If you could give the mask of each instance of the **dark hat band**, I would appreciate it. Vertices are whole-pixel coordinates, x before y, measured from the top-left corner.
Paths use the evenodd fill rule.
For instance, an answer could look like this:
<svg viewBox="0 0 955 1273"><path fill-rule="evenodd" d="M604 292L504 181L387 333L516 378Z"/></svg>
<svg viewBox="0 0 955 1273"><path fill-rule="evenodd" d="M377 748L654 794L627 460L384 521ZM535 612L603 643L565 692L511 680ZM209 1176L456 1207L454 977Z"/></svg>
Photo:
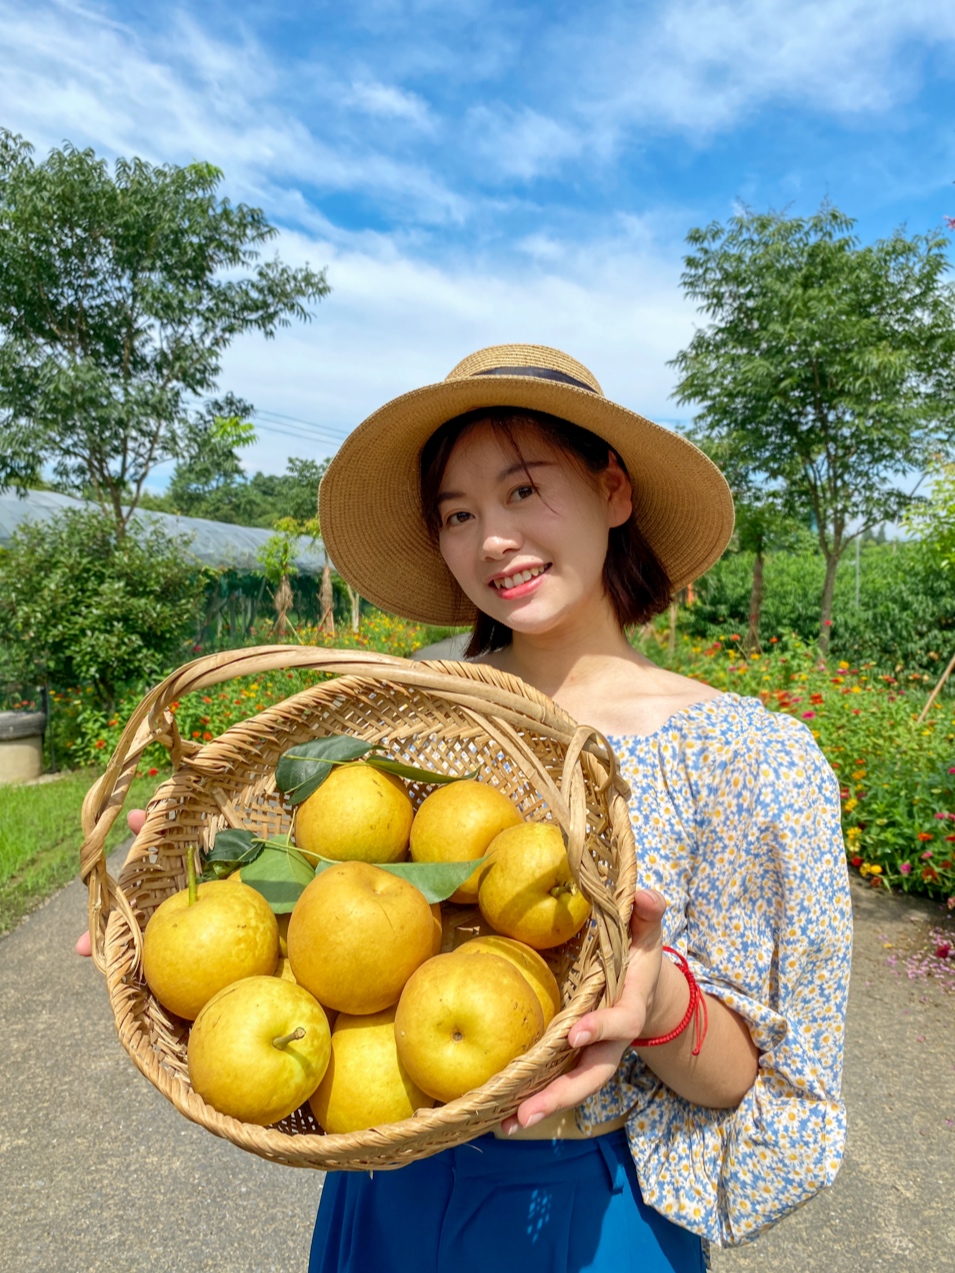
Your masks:
<svg viewBox="0 0 955 1273"><path fill-rule="evenodd" d="M561 371L548 368L521 365L519 366L504 366L487 369L474 373L475 376L505 375L509 376L518 375L560 382L584 389L590 392L596 392L592 386Z"/></svg>

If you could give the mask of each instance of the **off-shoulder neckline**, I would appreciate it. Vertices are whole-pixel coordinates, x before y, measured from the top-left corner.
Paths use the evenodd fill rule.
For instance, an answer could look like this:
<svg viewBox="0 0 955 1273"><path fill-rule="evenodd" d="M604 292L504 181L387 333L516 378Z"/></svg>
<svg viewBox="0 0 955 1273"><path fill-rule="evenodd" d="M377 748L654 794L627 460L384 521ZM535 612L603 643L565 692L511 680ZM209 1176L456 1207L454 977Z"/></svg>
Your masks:
<svg viewBox="0 0 955 1273"><path fill-rule="evenodd" d="M646 742L659 738L701 710L717 710L722 706L730 704L739 705L743 700L743 696L731 691L724 691L713 697L702 699L677 710L655 730L647 734L629 733L609 733L605 735L612 745L619 743ZM759 699L753 699L753 703L763 706Z"/></svg>

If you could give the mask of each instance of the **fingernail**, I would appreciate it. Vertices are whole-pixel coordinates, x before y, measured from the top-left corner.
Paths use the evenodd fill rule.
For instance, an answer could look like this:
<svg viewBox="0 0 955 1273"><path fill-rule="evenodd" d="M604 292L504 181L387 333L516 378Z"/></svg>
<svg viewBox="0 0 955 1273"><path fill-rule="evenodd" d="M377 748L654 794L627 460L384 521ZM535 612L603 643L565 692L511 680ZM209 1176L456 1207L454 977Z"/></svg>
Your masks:
<svg viewBox="0 0 955 1273"><path fill-rule="evenodd" d="M544 1117L544 1113L536 1113L529 1118L524 1125L525 1130L530 1128L541 1122Z"/></svg>
<svg viewBox="0 0 955 1273"><path fill-rule="evenodd" d="M583 1030L576 1034L572 1046L576 1048L583 1047L590 1043L593 1037L592 1033L586 1030Z"/></svg>
<svg viewBox="0 0 955 1273"><path fill-rule="evenodd" d="M506 1135L510 1136L515 1134L520 1128L520 1124L515 1119L506 1124L505 1128Z"/></svg>

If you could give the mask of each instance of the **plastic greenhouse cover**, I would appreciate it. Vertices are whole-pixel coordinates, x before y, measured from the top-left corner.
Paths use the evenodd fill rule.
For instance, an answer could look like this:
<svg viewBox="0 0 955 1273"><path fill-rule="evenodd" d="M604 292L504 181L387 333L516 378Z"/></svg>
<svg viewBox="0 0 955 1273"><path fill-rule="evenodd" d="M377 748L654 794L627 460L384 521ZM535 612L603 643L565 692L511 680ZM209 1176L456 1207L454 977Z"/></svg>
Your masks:
<svg viewBox="0 0 955 1273"><path fill-rule="evenodd" d="M133 517L147 526L158 525L170 535L191 535L191 547L197 558L207 565L250 571L258 569L257 552L274 532L266 529L245 527L201 519L137 509ZM23 498L10 491L0 494L0 547L6 547L19 524L25 520L44 520L66 510L96 507L91 503L49 491L28 491ZM301 573L319 574L326 564L322 542L300 537L294 564Z"/></svg>

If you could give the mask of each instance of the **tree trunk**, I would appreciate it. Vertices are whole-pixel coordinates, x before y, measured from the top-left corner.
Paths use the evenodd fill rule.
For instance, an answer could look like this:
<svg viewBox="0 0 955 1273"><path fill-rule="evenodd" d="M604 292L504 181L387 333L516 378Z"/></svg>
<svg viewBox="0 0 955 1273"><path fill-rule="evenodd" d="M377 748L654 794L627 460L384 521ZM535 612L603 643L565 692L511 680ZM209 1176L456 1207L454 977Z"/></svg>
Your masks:
<svg viewBox="0 0 955 1273"><path fill-rule="evenodd" d="M677 618L679 605L675 597L671 602L669 610L669 623L668 652L672 658L675 651Z"/></svg>
<svg viewBox="0 0 955 1273"><path fill-rule="evenodd" d="M358 633L360 629L360 606L361 598L359 593L346 583L347 592L349 597L351 612L351 629L354 633Z"/></svg>
<svg viewBox="0 0 955 1273"><path fill-rule="evenodd" d="M320 626L329 635L335 635L335 625L333 607L334 595L332 586L330 564L326 561L323 572L320 599L321 613Z"/></svg>
<svg viewBox="0 0 955 1273"><path fill-rule="evenodd" d="M827 657L829 652L834 586L840 553L826 553L826 568L821 600L819 647L823 656Z"/></svg>
<svg viewBox="0 0 955 1273"><path fill-rule="evenodd" d="M761 552L757 552L754 558L752 581L749 609L749 624L745 644L746 652L751 652L760 648L759 635L759 627L763 594L764 559Z"/></svg>
<svg viewBox="0 0 955 1273"><path fill-rule="evenodd" d="M283 640L286 634L287 613L293 602L293 596L288 575L284 575L275 594L274 602L277 617L275 631L279 640Z"/></svg>

